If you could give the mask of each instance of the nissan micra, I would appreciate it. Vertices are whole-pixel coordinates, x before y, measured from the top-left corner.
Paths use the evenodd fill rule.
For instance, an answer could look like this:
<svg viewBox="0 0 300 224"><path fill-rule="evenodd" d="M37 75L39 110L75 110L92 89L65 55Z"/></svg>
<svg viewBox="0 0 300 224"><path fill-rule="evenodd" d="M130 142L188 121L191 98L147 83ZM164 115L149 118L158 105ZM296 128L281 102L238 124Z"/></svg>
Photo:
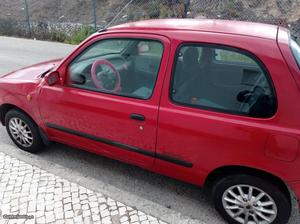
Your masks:
<svg viewBox="0 0 300 224"><path fill-rule="evenodd" d="M277 26L254 23L216 20L168 19L128 23L97 32L78 46L76 50L64 59L37 64L0 77L0 119L14 143L23 150L36 153L53 141L66 144L125 162L193 184L206 187L218 212L230 223L282 224L288 222L291 211L291 201L293 197L300 198L300 47L286 29Z"/></svg>

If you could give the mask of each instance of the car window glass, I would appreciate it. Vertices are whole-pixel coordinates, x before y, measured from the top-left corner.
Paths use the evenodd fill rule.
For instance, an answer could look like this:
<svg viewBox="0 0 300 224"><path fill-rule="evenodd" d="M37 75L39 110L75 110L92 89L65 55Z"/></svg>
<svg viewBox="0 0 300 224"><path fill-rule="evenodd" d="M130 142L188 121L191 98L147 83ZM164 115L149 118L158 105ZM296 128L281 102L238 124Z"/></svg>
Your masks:
<svg viewBox="0 0 300 224"><path fill-rule="evenodd" d="M68 85L75 87L98 92L102 92L142 99L147 99L151 97L155 84L159 70L163 52L163 46L159 41L140 39L106 39L98 42L89 47L74 60L70 65L68 71Z"/></svg>
<svg viewBox="0 0 300 224"><path fill-rule="evenodd" d="M291 42L291 46L292 52L299 67L300 69L300 48L296 41L292 40Z"/></svg>
<svg viewBox="0 0 300 224"><path fill-rule="evenodd" d="M77 61L84 60L88 58L94 57L98 57L106 54L121 53L128 44L130 42L125 40L114 41L106 40L102 40L104 41L97 42L97 43L93 45L93 47L87 49L84 54L80 55L76 60Z"/></svg>
<svg viewBox="0 0 300 224"><path fill-rule="evenodd" d="M141 41L138 45L139 51L139 55L148 55L159 56L161 53L161 45L159 45L155 42L149 42Z"/></svg>
<svg viewBox="0 0 300 224"><path fill-rule="evenodd" d="M255 65L256 63L253 59L249 57L239 53L233 51L221 49L215 49L215 60L219 62L228 63L248 64L252 64Z"/></svg>
<svg viewBox="0 0 300 224"><path fill-rule="evenodd" d="M248 53L226 47L218 47L207 45L197 45L184 45L180 47L175 59L175 63L172 80L171 99L177 103L192 107L243 115L254 117L270 117L276 112L276 99L271 82L269 80L266 71L258 61Z"/></svg>

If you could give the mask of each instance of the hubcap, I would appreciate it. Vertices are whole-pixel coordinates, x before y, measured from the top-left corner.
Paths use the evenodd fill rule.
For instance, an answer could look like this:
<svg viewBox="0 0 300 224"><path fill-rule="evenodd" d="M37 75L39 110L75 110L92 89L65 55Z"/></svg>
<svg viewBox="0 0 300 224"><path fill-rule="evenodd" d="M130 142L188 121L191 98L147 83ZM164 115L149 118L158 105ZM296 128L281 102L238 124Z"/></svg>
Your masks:
<svg viewBox="0 0 300 224"><path fill-rule="evenodd" d="M236 185L227 189L224 193L222 197L222 203L224 208L228 215L236 221L240 223L247 224L268 224L272 223L275 219L277 215L277 207L274 201L267 193L260 189L249 185Z"/></svg>
<svg viewBox="0 0 300 224"><path fill-rule="evenodd" d="M15 141L17 141L21 146L26 147L30 147L33 143L33 136L31 130L27 124L22 120L18 118L11 118L9 121L9 129L11 134Z"/></svg>

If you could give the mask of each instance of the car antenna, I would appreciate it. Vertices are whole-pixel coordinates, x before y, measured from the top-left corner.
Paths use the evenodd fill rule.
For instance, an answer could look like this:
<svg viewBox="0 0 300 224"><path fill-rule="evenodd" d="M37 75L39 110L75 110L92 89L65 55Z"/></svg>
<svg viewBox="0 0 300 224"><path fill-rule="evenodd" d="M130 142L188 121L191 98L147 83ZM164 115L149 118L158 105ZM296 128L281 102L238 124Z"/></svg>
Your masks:
<svg viewBox="0 0 300 224"><path fill-rule="evenodd" d="M102 28L96 32L100 33L108 31L107 30L107 28Z"/></svg>

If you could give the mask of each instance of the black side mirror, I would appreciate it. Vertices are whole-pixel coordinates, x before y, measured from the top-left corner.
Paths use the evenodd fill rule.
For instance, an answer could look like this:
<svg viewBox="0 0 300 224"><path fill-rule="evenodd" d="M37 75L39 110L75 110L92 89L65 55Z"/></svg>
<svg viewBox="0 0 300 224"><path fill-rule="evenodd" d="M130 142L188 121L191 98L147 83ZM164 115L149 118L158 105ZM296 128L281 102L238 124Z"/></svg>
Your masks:
<svg viewBox="0 0 300 224"><path fill-rule="evenodd" d="M45 76L45 80L48 85L50 86L54 85L58 83L60 79L60 76L59 72L55 71L53 71L51 72Z"/></svg>
<svg viewBox="0 0 300 224"><path fill-rule="evenodd" d="M86 83L86 77L84 75L80 74L71 74L70 79L71 83L74 84L82 85Z"/></svg>

